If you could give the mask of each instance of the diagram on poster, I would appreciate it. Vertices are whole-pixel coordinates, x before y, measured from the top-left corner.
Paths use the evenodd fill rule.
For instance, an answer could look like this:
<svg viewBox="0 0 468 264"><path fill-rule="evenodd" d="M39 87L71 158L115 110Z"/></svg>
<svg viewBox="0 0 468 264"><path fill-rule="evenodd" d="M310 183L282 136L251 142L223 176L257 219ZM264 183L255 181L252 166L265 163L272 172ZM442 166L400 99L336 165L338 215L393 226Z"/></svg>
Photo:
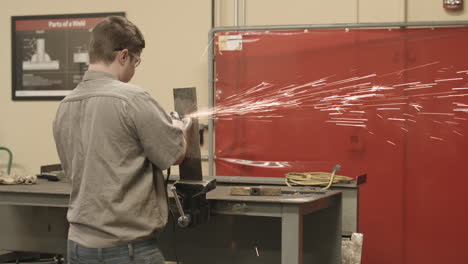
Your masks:
<svg viewBox="0 0 468 264"><path fill-rule="evenodd" d="M12 100L28 100L61 99L72 91L81 80L89 64L88 45L92 28L104 18L111 15L124 15L124 13L103 13L99 14L85 14L21 17L12 17L12 41L13 45L12 64L13 82Z"/></svg>
<svg viewBox="0 0 468 264"><path fill-rule="evenodd" d="M29 60L23 61L23 71L30 70L59 70L59 60L51 60L50 56L45 50L45 38L38 38L36 39L31 39L29 42L30 44L24 47L26 49L35 48L34 52Z"/></svg>

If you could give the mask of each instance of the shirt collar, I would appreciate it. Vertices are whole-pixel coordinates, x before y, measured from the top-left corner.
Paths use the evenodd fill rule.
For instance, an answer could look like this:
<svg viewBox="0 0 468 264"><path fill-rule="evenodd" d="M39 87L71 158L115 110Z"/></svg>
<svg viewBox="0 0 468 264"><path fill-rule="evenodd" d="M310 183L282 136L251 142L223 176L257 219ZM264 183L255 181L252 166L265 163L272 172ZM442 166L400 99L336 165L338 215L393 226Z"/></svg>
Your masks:
<svg viewBox="0 0 468 264"><path fill-rule="evenodd" d="M106 72L90 70L86 71L83 77L83 81L87 81L92 80L102 79L117 80L117 79L113 74Z"/></svg>

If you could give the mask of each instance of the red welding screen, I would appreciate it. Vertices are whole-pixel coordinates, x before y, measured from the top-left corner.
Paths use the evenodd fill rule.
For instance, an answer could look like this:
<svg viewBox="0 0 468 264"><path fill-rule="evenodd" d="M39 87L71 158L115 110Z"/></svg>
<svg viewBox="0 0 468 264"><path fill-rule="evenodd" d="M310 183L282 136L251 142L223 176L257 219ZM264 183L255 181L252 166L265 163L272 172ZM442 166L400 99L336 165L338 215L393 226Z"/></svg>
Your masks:
<svg viewBox="0 0 468 264"><path fill-rule="evenodd" d="M261 32L218 33L215 53L216 63L215 104L220 110L215 123L216 176L284 177L286 172L330 171L336 163L343 166L339 174L354 177L363 173L368 173L368 183L361 188L360 228L365 234L364 263L456 263L460 258L468 260L468 252L462 248L468 233L468 228L459 221L467 217L463 195L465 185L468 181L464 168L468 153L467 142L468 120L468 29L463 27L426 29L366 29L300 30Z"/></svg>

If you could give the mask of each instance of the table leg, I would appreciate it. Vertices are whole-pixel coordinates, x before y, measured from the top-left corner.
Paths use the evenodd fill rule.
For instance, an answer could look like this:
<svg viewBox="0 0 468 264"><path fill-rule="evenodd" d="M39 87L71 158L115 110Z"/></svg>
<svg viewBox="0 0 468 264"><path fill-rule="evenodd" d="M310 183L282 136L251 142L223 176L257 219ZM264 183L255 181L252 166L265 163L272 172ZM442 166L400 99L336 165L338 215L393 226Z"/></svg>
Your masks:
<svg viewBox="0 0 468 264"><path fill-rule="evenodd" d="M296 205L283 205L282 209L281 232L282 235L281 240L281 264L302 264L303 260L303 217L300 213L300 208Z"/></svg>

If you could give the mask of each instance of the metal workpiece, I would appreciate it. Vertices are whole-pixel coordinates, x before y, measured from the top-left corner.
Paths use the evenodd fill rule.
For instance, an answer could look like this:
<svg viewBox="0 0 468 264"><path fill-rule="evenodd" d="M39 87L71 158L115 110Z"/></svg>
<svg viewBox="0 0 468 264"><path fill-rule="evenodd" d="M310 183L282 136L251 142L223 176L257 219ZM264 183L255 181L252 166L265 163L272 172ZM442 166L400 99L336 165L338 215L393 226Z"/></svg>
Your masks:
<svg viewBox="0 0 468 264"><path fill-rule="evenodd" d="M208 221L210 217L210 204L206 198L206 194L210 191L216 188L216 180L203 180L201 162L200 139L198 119L192 116L192 125L187 132L187 150L184 161L179 166L180 180L175 182L172 191L174 195L180 216L178 218L179 226L183 227L194 226ZM182 117L197 112L197 103L196 88L176 88L174 91L174 101L175 109Z"/></svg>
<svg viewBox="0 0 468 264"><path fill-rule="evenodd" d="M192 124L187 133L187 138L188 138L186 155L184 160L179 166L179 170L181 179L202 180L202 175L201 156L200 145L199 124L197 118L192 118ZM197 103L196 88L192 87L193 88L176 88L173 90L174 96L174 103L175 111L183 117L186 115L196 112L198 110Z"/></svg>

